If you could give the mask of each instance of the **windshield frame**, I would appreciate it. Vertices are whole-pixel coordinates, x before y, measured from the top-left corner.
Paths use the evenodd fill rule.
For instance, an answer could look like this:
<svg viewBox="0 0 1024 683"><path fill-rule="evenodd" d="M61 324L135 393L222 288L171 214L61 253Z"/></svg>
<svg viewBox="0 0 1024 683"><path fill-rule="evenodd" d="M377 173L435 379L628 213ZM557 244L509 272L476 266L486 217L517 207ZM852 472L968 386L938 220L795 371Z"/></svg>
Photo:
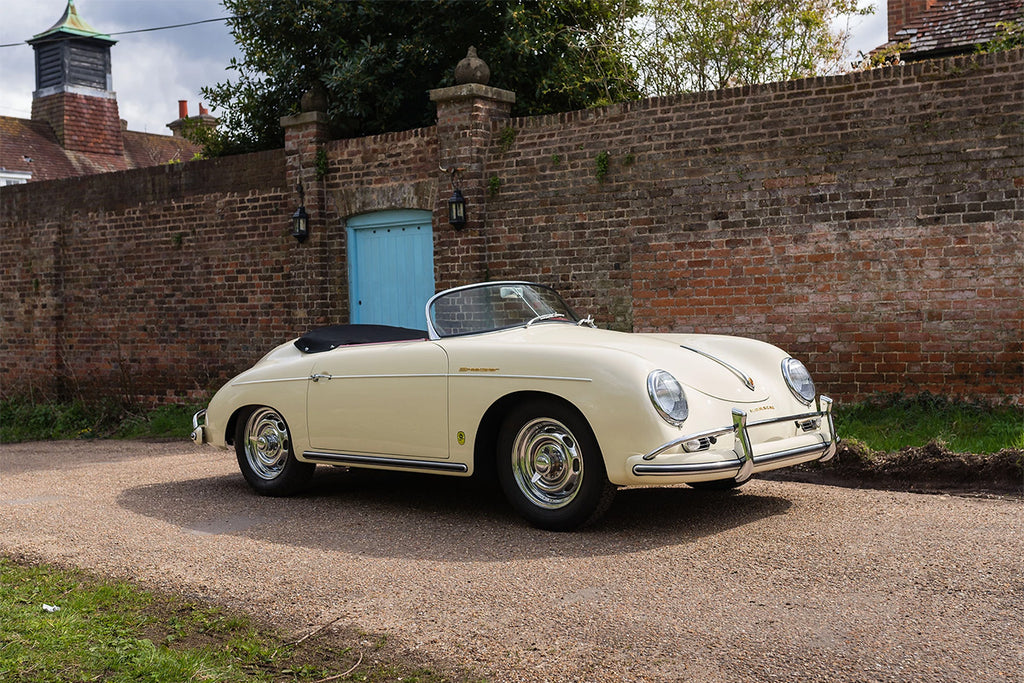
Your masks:
<svg viewBox="0 0 1024 683"><path fill-rule="evenodd" d="M460 286L443 291L430 298L425 307L428 338L432 340L482 334L521 327L528 327L532 324L540 322L562 322L577 325L581 319L552 287L527 281L494 281ZM533 311L534 315L525 317L521 320L507 325L493 326L456 333L443 332L435 323L434 313L436 304L448 297L476 289L500 289L505 287L518 288L527 288L554 298L554 302L560 305L565 315L558 319L537 320L537 317L543 315L546 311L538 312L524 296L519 298Z"/></svg>

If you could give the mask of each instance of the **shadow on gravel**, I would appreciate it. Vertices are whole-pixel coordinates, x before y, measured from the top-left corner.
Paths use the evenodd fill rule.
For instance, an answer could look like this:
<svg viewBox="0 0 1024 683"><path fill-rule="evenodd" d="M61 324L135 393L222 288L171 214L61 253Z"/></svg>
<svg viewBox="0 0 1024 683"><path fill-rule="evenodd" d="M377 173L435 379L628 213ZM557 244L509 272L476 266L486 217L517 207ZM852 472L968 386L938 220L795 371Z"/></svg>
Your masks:
<svg viewBox="0 0 1024 683"><path fill-rule="evenodd" d="M777 497L734 492L709 493L683 487L621 490L605 518L599 524L576 533L551 533L532 528L513 513L496 487L472 481L422 475L354 470L347 472L318 469L312 488L303 495L290 498L265 498L252 493L239 475L149 485L125 490L117 502L133 512L171 523L199 535L236 535L274 543L370 556L449 561L501 561L533 557L589 557L620 554L691 542L699 538L787 512L791 502Z"/></svg>

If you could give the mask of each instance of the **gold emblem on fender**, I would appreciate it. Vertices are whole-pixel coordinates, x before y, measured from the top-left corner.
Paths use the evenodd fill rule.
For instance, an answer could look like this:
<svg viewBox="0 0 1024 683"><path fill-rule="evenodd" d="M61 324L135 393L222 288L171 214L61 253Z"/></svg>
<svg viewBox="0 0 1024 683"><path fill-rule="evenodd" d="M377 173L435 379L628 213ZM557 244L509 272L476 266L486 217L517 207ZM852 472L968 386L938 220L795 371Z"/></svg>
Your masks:
<svg viewBox="0 0 1024 683"><path fill-rule="evenodd" d="M756 407L747 412L753 413L765 411L770 410L775 410L775 406L771 405L766 405L762 406Z"/></svg>
<svg viewBox="0 0 1024 683"><path fill-rule="evenodd" d="M481 373L498 372L500 368L482 368L464 367L460 367L458 372L479 372Z"/></svg>

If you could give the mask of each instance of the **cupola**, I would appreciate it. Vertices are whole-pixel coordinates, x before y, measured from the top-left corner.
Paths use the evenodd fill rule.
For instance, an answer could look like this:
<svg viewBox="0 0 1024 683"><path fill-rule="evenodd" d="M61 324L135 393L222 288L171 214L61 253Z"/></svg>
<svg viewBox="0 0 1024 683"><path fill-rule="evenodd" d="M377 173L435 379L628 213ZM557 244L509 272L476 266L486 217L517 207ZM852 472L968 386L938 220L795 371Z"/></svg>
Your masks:
<svg viewBox="0 0 1024 683"><path fill-rule="evenodd" d="M49 123L61 145L68 150L105 154L123 154L123 139L115 94L112 90L110 47L117 41L91 27L78 13L74 0L68 0L64 14L52 27L27 41L35 51L36 89L33 94L32 119Z"/></svg>

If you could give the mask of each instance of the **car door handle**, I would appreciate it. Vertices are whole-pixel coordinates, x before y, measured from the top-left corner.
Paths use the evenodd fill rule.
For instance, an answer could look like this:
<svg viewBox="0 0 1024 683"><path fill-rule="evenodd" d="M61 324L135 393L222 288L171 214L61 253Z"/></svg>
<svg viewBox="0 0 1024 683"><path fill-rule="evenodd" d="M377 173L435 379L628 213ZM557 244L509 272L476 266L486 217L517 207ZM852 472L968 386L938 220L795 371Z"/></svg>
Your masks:
<svg viewBox="0 0 1024 683"><path fill-rule="evenodd" d="M318 382L322 379L330 380L332 377L332 375L325 373L316 373L311 375L309 379L314 382Z"/></svg>

